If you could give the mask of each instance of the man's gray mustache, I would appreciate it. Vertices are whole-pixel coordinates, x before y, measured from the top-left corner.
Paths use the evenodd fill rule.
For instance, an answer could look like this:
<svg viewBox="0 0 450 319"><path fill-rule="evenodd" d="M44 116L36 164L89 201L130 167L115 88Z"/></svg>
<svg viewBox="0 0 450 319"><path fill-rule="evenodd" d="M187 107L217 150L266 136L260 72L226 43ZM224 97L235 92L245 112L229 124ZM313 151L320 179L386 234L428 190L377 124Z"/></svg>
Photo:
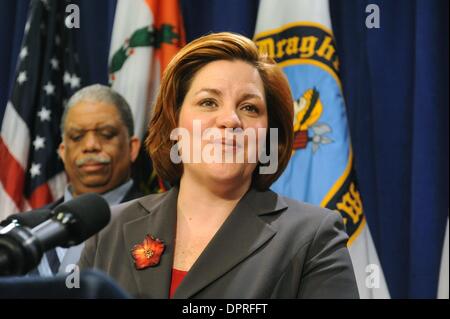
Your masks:
<svg viewBox="0 0 450 319"><path fill-rule="evenodd" d="M75 162L77 166L81 166L87 163L94 164L107 164L111 162L111 161L109 158L97 155L89 155L81 159L76 160L76 162Z"/></svg>

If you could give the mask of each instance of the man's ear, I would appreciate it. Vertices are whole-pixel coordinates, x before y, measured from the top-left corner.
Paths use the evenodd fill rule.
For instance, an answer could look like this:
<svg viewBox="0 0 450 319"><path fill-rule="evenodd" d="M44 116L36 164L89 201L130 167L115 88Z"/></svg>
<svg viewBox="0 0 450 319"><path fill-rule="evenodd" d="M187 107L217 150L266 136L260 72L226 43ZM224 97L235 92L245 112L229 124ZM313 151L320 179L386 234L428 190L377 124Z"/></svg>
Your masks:
<svg viewBox="0 0 450 319"><path fill-rule="evenodd" d="M141 145L141 143L138 137L134 136L130 138L130 154L131 162L134 162L138 156Z"/></svg>
<svg viewBox="0 0 450 319"><path fill-rule="evenodd" d="M65 160L65 146L63 142L62 141L59 145L57 152L59 156L64 163Z"/></svg>

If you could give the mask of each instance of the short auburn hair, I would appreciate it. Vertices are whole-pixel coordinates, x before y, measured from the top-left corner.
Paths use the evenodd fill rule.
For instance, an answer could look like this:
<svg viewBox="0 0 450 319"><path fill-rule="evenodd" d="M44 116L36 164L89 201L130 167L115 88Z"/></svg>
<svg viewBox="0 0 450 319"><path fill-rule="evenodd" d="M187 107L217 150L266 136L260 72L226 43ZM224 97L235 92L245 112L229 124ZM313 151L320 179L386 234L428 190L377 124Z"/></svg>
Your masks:
<svg viewBox="0 0 450 319"><path fill-rule="evenodd" d="M148 153L153 162L153 166L158 176L172 184L177 184L183 172L182 163L178 164L173 163L170 158L170 151L176 141L170 140L171 131L178 126L178 115L186 95L197 72L209 63L218 60L239 60L248 63L256 68L263 82L268 113L268 127L278 129L278 168L274 174L258 174L258 166L253 173L251 185L259 190L267 190L285 169L292 153L293 137L293 118L294 114L292 97L288 81L283 72L271 58L258 52L258 48L253 41L241 35L227 32L209 34L192 41L178 52L168 65L163 75L148 128L148 135L145 142ZM266 143L269 143L269 129Z"/></svg>

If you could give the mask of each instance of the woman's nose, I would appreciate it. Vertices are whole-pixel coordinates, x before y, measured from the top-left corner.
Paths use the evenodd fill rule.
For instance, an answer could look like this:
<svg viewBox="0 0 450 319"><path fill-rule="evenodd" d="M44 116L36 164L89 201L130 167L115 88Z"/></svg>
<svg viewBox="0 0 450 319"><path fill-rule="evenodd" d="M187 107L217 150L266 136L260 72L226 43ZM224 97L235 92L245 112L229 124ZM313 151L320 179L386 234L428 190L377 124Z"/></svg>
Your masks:
<svg viewBox="0 0 450 319"><path fill-rule="evenodd" d="M238 128L242 126L241 120L235 110L231 110L225 110L219 114L216 120L216 123L219 128Z"/></svg>

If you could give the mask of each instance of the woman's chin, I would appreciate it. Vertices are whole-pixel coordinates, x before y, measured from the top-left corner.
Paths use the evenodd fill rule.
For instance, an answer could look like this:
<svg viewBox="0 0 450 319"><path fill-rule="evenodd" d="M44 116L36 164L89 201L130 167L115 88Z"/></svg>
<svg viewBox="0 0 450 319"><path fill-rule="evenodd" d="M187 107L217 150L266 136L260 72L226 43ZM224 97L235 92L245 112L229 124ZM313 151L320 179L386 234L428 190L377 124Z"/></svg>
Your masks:
<svg viewBox="0 0 450 319"><path fill-rule="evenodd" d="M255 168L256 164L240 163L197 163L195 164L184 164L184 173L187 175L196 176L195 179L199 179L202 183L213 184L219 186L233 185L235 188L243 185L250 181L252 177L252 173Z"/></svg>
<svg viewBox="0 0 450 319"><path fill-rule="evenodd" d="M219 163L221 164L214 163L214 164L206 164L202 173L214 180L220 183L236 183L240 184L245 183L247 179L251 178L251 173L252 169L248 168L248 164L237 164Z"/></svg>

